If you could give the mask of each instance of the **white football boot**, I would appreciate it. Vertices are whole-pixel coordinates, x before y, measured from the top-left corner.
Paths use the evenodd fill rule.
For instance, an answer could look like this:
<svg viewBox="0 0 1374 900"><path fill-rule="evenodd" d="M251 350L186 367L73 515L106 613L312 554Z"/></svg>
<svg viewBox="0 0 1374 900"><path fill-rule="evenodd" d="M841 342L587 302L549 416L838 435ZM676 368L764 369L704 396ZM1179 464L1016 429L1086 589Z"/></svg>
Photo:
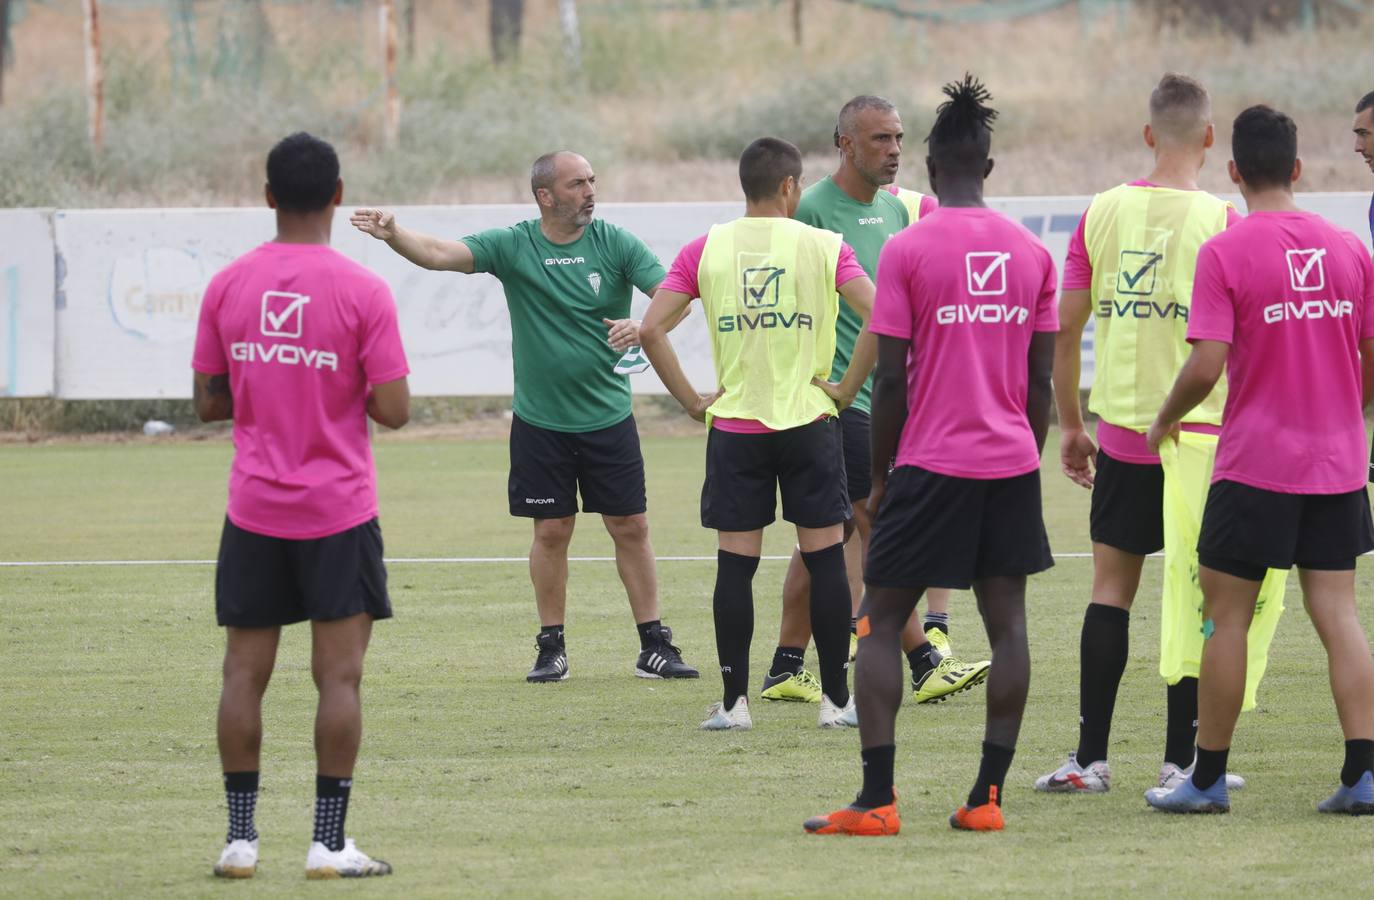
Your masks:
<svg viewBox="0 0 1374 900"><path fill-rule="evenodd" d="M216 876L224 878L246 879L254 876L258 857L258 840L239 839L226 843L222 851L220 857L213 870Z"/></svg>
<svg viewBox="0 0 1374 900"><path fill-rule="evenodd" d="M842 709L834 704L827 695L822 695L818 717L818 725L822 728L858 728L858 718L854 696L852 692L847 703Z"/></svg>
<svg viewBox="0 0 1374 900"><path fill-rule="evenodd" d="M723 702L718 701L707 708L707 717L700 725L700 730L748 730L753 727L746 696L740 695L731 710L725 710Z"/></svg>
<svg viewBox="0 0 1374 900"><path fill-rule="evenodd" d="M382 876L392 874L393 869L389 863L373 859L358 849L351 838L346 838L344 846L340 851L330 851L324 843L316 841L311 843L306 862L306 877L312 880Z"/></svg>

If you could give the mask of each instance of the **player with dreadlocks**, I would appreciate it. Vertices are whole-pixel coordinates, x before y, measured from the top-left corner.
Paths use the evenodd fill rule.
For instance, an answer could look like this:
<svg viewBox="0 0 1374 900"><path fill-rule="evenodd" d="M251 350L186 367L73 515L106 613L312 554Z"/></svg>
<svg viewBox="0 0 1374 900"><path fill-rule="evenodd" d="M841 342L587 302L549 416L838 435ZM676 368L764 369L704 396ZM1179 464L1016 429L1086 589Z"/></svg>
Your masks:
<svg viewBox="0 0 1374 900"><path fill-rule="evenodd" d="M949 819L954 828L983 831L1002 829L1001 794L1021 724L1030 676L1024 605L1026 578L1053 565L1040 507L1039 458L1048 426L1055 331L1058 327L1055 266L1045 246L1020 224L984 206L983 185L994 164L989 155L994 111L985 86L969 75L947 86L928 140L928 176L941 206L887 242L880 256L876 299L870 329L879 336L879 359L873 394L871 508L874 524L865 574L866 594L860 609L855 684L862 748L863 788L851 806L804 822L807 833L886 835L900 831L893 781L895 719L904 693L899 633L927 588L973 589L993 649L981 767L967 801Z"/></svg>

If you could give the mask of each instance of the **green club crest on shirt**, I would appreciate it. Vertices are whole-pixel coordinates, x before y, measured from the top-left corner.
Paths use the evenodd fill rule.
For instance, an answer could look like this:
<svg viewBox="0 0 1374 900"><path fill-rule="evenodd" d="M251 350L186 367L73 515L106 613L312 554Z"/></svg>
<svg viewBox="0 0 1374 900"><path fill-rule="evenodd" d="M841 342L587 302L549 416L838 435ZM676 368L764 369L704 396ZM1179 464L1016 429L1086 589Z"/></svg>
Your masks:
<svg viewBox="0 0 1374 900"><path fill-rule="evenodd" d="M592 272L587 277L588 282L593 290L594 294L599 295L601 284L601 276L599 272Z"/></svg>

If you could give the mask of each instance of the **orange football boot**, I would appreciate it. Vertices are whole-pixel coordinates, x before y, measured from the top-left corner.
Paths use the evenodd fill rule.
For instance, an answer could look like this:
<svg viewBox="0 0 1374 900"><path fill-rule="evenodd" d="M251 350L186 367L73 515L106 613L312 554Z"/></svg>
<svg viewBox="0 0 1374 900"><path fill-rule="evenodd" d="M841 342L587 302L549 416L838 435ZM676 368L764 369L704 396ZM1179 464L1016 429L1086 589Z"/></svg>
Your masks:
<svg viewBox="0 0 1374 900"><path fill-rule="evenodd" d="M812 834L843 834L859 836L883 836L896 835L900 832L901 822L895 805L896 797L894 790L894 803L866 810L846 807L824 816L812 817L802 824L806 832Z"/></svg>
<svg viewBox="0 0 1374 900"><path fill-rule="evenodd" d="M951 815L949 820L952 827L959 830L980 831L999 831L1004 829L1004 819L998 803L998 787L992 784L989 788L989 802L971 809L966 806L961 806Z"/></svg>

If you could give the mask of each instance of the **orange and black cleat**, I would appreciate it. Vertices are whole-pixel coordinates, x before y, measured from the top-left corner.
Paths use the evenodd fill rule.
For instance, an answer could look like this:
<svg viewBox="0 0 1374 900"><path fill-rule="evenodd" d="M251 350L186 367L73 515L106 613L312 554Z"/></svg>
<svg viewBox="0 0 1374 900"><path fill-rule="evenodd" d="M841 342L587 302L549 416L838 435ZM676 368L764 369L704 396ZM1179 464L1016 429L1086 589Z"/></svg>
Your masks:
<svg viewBox="0 0 1374 900"><path fill-rule="evenodd" d="M966 806L959 807L949 818L950 825L955 829L973 831L999 831L1004 829L1004 819L998 803L998 787L992 784L989 788L989 802L971 809Z"/></svg>
<svg viewBox="0 0 1374 900"><path fill-rule="evenodd" d="M861 809L846 807L824 816L812 817L802 824L806 832L812 834L843 834L861 836L879 836L898 835L901 825L894 798L894 803L870 809Z"/></svg>

